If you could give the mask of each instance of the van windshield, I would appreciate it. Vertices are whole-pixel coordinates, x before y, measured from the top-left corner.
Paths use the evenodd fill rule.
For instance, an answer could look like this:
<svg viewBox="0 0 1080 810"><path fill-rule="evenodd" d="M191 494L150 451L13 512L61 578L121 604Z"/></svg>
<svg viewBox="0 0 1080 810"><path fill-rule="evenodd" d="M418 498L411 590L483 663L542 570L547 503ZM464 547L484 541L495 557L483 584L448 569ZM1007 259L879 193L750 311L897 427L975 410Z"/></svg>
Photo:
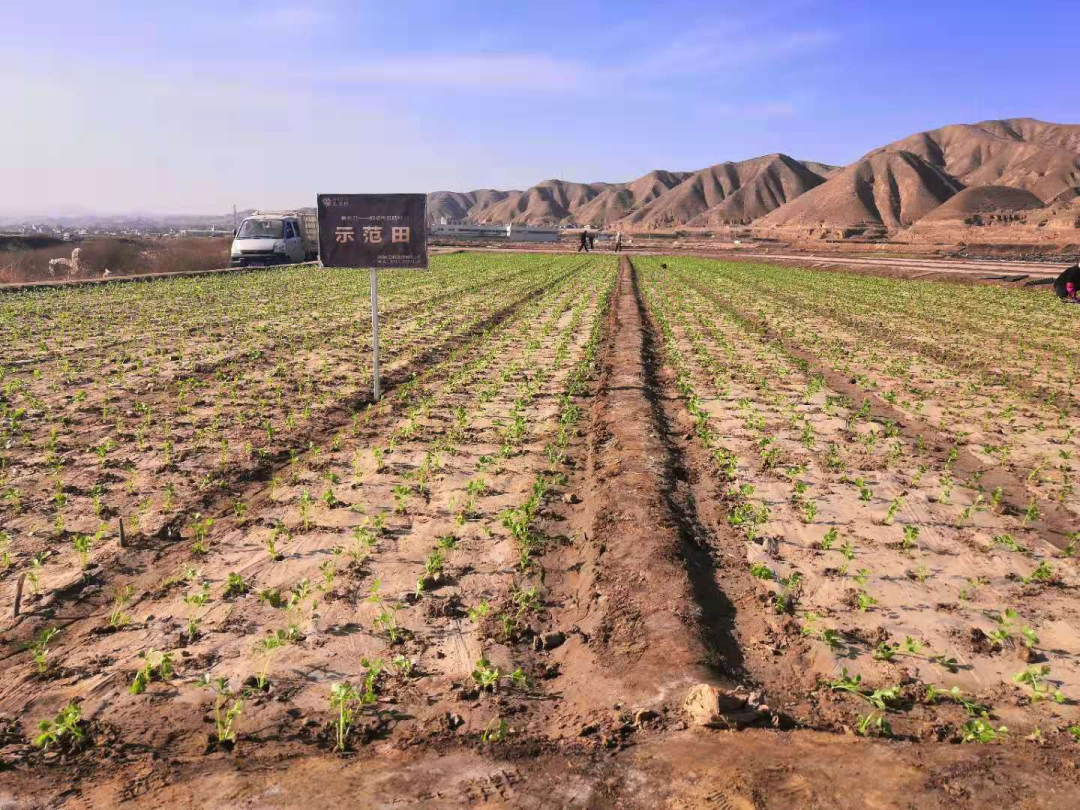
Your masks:
<svg viewBox="0 0 1080 810"><path fill-rule="evenodd" d="M284 230L283 220L267 220L247 219L241 225L236 238L243 238L256 239L261 238L282 239Z"/></svg>

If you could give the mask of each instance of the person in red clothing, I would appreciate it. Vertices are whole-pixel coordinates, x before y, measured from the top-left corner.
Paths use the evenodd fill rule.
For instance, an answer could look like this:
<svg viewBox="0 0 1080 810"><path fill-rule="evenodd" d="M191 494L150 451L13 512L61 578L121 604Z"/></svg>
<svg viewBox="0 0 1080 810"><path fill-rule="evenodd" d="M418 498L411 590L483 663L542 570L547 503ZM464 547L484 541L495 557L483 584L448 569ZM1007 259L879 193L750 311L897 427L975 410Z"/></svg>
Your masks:
<svg viewBox="0 0 1080 810"><path fill-rule="evenodd" d="M1061 300L1066 303L1080 303L1078 296L1080 292L1080 263L1077 263L1063 271L1054 282L1054 291Z"/></svg>

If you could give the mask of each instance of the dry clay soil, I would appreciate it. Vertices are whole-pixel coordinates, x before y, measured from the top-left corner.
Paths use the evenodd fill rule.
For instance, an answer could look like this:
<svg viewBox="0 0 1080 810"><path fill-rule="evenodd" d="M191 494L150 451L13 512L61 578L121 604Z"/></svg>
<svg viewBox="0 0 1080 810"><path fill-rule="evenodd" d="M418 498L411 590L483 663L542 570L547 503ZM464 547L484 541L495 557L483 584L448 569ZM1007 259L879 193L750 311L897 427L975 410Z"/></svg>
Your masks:
<svg viewBox="0 0 1080 810"><path fill-rule="evenodd" d="M130 737L149 739L161 702L114 712L92 755L30 759L0 773L0 806L270 807L297 806L790 808L795 807L1080 807L1080 760L1072 747L1042 747L1019 740L982 747L921 740L874 740L857 737L840 721L813 727L777 712L772 726L732 730L701 728L689 723L681 708L686 691L695 683L760 689L764 698L807 688L801 665L759 643L773 632L773 618L746 570L743 540L728 528L707 459L691 439L693 426L659 357L659 332L646 306L632 263L623 257L599 352L599 369L579 438L570 447L575 461L566 492L543 512L545 531L574 541L552 544L545 554L547 626L563 634L562 642L526 652L526 668L541 684L529 700L500 702L513 730L504 742L481 744L478 733L454 733L443 717L458 712L473 729L477 696L448 683L443 700L425 702L407 694L394 696L416 716L412 732L371 728L370 739L348 754L333 754L324 734L301 729L286 711L267 712L269 726L243 729L233 751L206 749L207 726L175 729L175 718L159 717L173 731L161 745L122 745ZM463 597L471 578L495 577L480 559L459 577ZM447 632L446 655L473 659L478 650L455 651L453 633Z"/></svg>

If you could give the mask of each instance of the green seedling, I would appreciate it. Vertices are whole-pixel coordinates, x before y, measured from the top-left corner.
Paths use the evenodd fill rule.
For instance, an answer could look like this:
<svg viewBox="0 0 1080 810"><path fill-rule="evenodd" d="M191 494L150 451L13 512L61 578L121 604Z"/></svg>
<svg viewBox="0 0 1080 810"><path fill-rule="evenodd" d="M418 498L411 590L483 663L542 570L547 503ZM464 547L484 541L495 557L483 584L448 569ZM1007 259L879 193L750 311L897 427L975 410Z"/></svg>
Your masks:
<svg viewBox="0 0 1080 810"><path fill-rule="evenodd" d="M398 654L392 661L393 666L397 669L402 676L406 678L410 677L415 667L415 662L412 660L407 658L403 655Z"/></svg>
<svg viewBox="0 0 1080 810"><path fill-rule="evenodd" d="M860 591L856 597L857 608L862 612L867 612L872 607L878 603L878 600L865 591Z"/></svg>
<svg viewBox="0 0 1080 810"><path fill-rule="evenodd" d="M933 703L942 698L947 698L961 705L969 716L974 717L984 716L990 711L989 707L975 702L966 698L958 687L954 686L947 690L941 689L931 684L927 688L926 699L927 703Z"/></svg>
<svg viewBox="0 0 1080 810"><path fill-rule="evenodd" d="M990 502L991 510L996 512L999 508L1003 499L1003 487L997 486L991 495Z"/></svg>
<svg viewBox="0 0 1080 810"><path fill-rule="evenodd" d="M200 572L191 565L186 565L181 570L167 578L163 583L162 587L166 589L178 584L190 584L201 578Z"/></svg>
<svg viewBox="0 0 1080 810"><path fill-rule="evenodd" d="M964 509L961 516L961 523L966 523L971 520L973 514L984 510L983 502L984 500L983 495L978 494L972 504Z"/></svg>
<svg viewBox="0 0 1080 810"><path fill-rule="evenodd" d="M46 750L51 746L68 739L74 744L81 743L85 738L85 732L81 726L81 709L76 703L68 703L52 720L46 719L41 720L38 725L39 734L35 739L35 743L38 747Z"/></svg>
<svg viewBox="0 0 1080 810"><path fill-rule="evenodd" d="M1027 549L1022 546L1008 533L994 536L993 541L993 546L1001 546L1011 551L1024 554L1027 554Z"/></svg>
<svg viewBox="0 0 1080 810"><path fill-rule="evenodd" d="M213 680L207 673L203 678L196 682L196 686L209 689L215 694L214 715L217 738L218 742L235 742L236 737L235 724L242 712L245 704L245 700L229 689L228 678L220 677Z"/></svg>
<svg viewBox="0 0 1080 810"><path fill-rule="evenodd" d="M278 542L287 542L292 539L290 531L282 522L278 521L271 529L269 534L264 541L267 552L271 562L279 561L282 557L278 547Z"/></svg>
<svg viewBox="0 0 1080 810"><path fill-rule="evenodd" d="M208 533L214 522L212 518L208 518L202 519L201 515L197 513L191 523L190 528L192 533L193 543L192 549L195 554L206 554L209 549Z"/></svg>
<svg viewBox="0 0 1080 810"><path fill-rule="evenodd" d="M1053 580L1053 568L1049 561L1044 560L1037 565L1030 575L1021 578L1024 584L1029 584L1033 582L1047 582Z"/></svg>
<svg viewBox="0 0 1080 810"><path fill-rule="evenodd" d="M970 720L962 726L961 731L963 743L972 743L985 744L995 741L1001 736L1007 734L1008 730L1006 726L1000 726L996 729L985 714Z"/></svg>
<svg viewBox="0 0 1080 810"><path fill-rule="evenodd" d="M140 653L139 657L143 660L143 664L137 672L133 681L129 688L130 694L137 695L142 694L155 679L162 682L168 681L174 671L171 654L151 649Z"/></svg>
<svg viewBox="0 0 1080 810"><path fill-rule="evenodd" d="M438 582L443 576L445 563L445 556L442 548L437 548L431 551L425 560L425 570L423 579L420 581L426 580L434 582Z"/></svg>
<svg viewBox="0 0 1080 810"><path fill-rule="evenodd" d="M338 716L335 722L336 740L336 749L343 752L346 748L349 735L359 707L362 706L361 694L348 682L342 682L331 686L329 701L331 709Z"/></svg>
<svg viewBox="0 0 1080 810"><path fill-rule="evenodd" d="M1060 704L1065 702L1065 696L1055 687L1047 681L1046 677L1050 671L1050 665L1043 664L1030 666L1013 676L1013 681L1019 685L1030 687L1032 694L1032 700L1036 702L1048 699Z"/></svg>
<svg viewBox="0 0 1080 810"><path fill-rule="evenodd" d="M377 534L373 528L366 524L355 528L353 532L353 544L349 551L349 555L352 559L355 566L359 567L363 562L378 542Z"/></svg>
<svg viewBox="0 0 1080 810"><path fill-rule="evenodd" d="M750 565L750 574L756 578L768 581L776 579L774 572L766 565L759 563L754 563Z"/></svg>
<svg viewBox="0 0 1080 810"><path fill-rule="evenodd" d="M72 539L72 545L78 557L80 569L84 571L87 569L89 562L89 555L91 548L91 539L87 536L79 534Z"/></svg>
<svg viewBox="0 0 1080 810"><path fill-rule="evenodd" d="M901 544L901 548L906 551L915 548L920 534L920 527L912 524L904 525L903 532L903 538Z"/></svg>
<svg viewBox="0 0 1080 810"><path fill-rule="evenodd" d="M240 573L230 572L227 576L227 582L223 594L224 598L235 598L243 596L249 591L249 587Z"/></svg>
<svg viewBox="0 0 1080 810"><path fill-rule="evenodd" d="M119 588L115 589L113 593L113 602L108 619L108 627L114 629L118 629L128 624L132 618L124 612L124 608L130 603L134 593L134 588L130 585Z"/></svg>
<svg viewBox="0 0 1080 810"><path fill-rule="evenodd" d="M502 613L497 616L503 631L503 636L505 640L512 640L516 631L518 624L518 619L513 613Z"/></svg>
<svg viewBox="0 0 1080 810"><path fill-rule="evenodd" d="M332 592L336 573L338 556L342 553L341 547L336 547L333 552L333 557L321 563L319 568L323 581L319 587L324 593L328 593Z"/></svg>
<svg viewBox="0 0 1080 810"><path fill-rule="evenodd" d="M804 617L805 621L801 631L803 636L816 638L828 645L833 650L839 649L842 645L843 641L842 636L835 630L828 628L821 628L817 626L821 618L818 614L811 612L807 612Z"/></svg>
<svg viewBox="0 0 1080 810"><path fill-rule="evenodd" d="M860 718L856 726L856 732L861 736L870 736L873 732L880 736L891 737L893 733L891 725L888 722L885 714L883 711L875 709L868 714Z"/></svg>
<svg viewBox="0 0 1080 810"><path fill-rule="evenodd" d="M530 612L537 613L541 611L543 607L538 591L538 586L535 585L528 589L521 589L515 583L511 595L511 599L518 608L518 614L523 615Z"/></svg>
<svg viewBox="0 0 1080 810"><path fill-rule="evenodd" d="M989 638L996 647L1000 648L1004 647L1006 643L1011 641L1017 632L1021 635L1023 644L1029 648L1033 647L1039 643L1038 637L1034 630L1028 626L1014 627L1019 614L1013 608L1008 608L998 613L986 612L987 617L998 623L999 627L988 634Z"/></svg>
<svg viewBox="0 0 1080 810"><path fill-rule="evenodd" d="M278 629L255 644L252 651L259 659L259 667L255 676L256 687L260 690L265 690L268 679L268 672L273 658L280 649L289 643L289 635L287 630Z"/></svg>
<svg viewBox="0 0 1080 810"><path fill-rule="evenodd" d="M402 631L398 624L397 615L401 605L384 600L379 593L381 579L375 579L369 590L368 601L375 604L380 608L380 613L373 619L373 626L386 632L391 643L396 643L402 636Z"/></svg>
<svg viewBox="0 0 1080 810"><path fill-rule="evenodd" d="M500 742L506 738L509 729L506 721L496 715L487 725L481 735L481 741L486 744Z"/></svg>
<svg viewBox="0 0 1080 810"><path fill-rule="evenodd" d="M399 484L392 487L392 492L395 502L395 513L403 515L407 513L407 508L408 500L412 492L411 488L404 484Z"/></svg>
<svg viewBox="0 0 1080 810"><path fill-rule="evenodd" d="M845 691L864 699L876 709L883 711L889 710L889 704L898 700L902 691L899 686L879 688L871 692L866 692L862 687L860 675L851 676L845 666L840 678L826 683L828 687L834 691Z"/></svg>
<svg viewBox="0 0 1080 810"><path fill-rule="evenodd" d="M1024 516L1022 520L1022 526L1026 527L1029 524L1039 519L1041 514L1036 505L1034 498L1032 498L1024 513Z"/></svg>
<svg viewBox="0 0 1080 810"><path fill-rule="evenodd" d="M804 496L808 489L808 484L800 480L794 481L792 494L790 499L792 504L797 505L803 502Z"/></svg>
<svg viewBox="0 0 1080 810"><path fill-rule="evenodd" d="M488 614L490 611L490 606L486 599L478 604L467 609L467 615L471 622L476 624L483 620Z"/></svg>
<svg viewBox="0 0 1080 810"><path fill-rule="evenodd" d="M801 581L801 574L794 572L786 578L776 578L781 587L773 599L773 605L776 612L781 614L790 612L797 597L799 588Z"/></svg>
<svg viewBox="0 0 1080 810"><path fill-rule="evenodd" d="M319 618L318 609L318 602L312 598L310 608L305 607L309 598L313 597L313 589L310 582L307 578L302 578L291 588L284 600L282 607L286 615L287 628L290 640L298 638L301 633L301 625L305 618L305 611L309 612L307 618L313 623Z"/></svg>
<svg viewBox="0 0 1080 810"><path fill-rule="evenodd" d="M305 532L309 531L312 525L312 509L313 499L308 491L304 490L300 495L299 504L299 512L302 529Z"/></svg>
<svg viewBox="0 0 1080 810"><path fill-rule="evenodd" d="M938 502L947 505L951 503L952 483L951 476L946 475L941 476L942 490L938 497Z"/></svg>
<svg viewBox="0 0 1080 810"><path fill-rule="evenodd" d="M959 671L959 663L955 657L951 657L944 653L929 658L930 661L940 666L949 672L954 674Z"/></svg>
<svg viewBox="0 0 1080 810"><path fill-rule="evenodd" d="M204 582L202 586L201 590L188 594L184 597L184 601L188 606L188 618L187 635L189 640L193 640L197 636L199 626L201 622L201 612L203 608L209 600L210 596L210 588L209 584Z"/></svg>
<svg viewBox="0 0 1080 810"><path fill-rule="evenodd" d="M376 688L378 678L384 667L383 659L372 659L362 658L361 663L365 670L363 700L365 704L374 703L377 697Z"/></svg>
<svg viewBox="0 0 1080 810"><path fill-rule="evenodd" d="M820 549L829 551L838 538L838 531L835 527L831 527L825 534L820 542Z"/></svg>
<svg viewBox="0 0 1080 810"><path fill-rule="evenodd" d="M500 672L498 668L491 665L490 661L485 658L482 658L477 661L471 676L481 690L486 690L491 691L497 686L500 676Z"/></svg>
<svg viewBox="0 0 1080 810"><path fill-rule="evenodd" d="M872 490L862 478L856 478L855 483L859 490L859 501L868 502L872 500L873 494Z"/></svg>
<svg viewBox="0 0 1080 810"><path fill-rule="evenodd" d="M886 515L883 521L883 525L890 525L894 522L896 515L903 506L903 498L897 497L891 501Z"/></svg>
<svg viewBox="0 0 1080 810"><path fill-rule="evenodd" d="M57 636L60 632L59 628L41 628L30 643L25 647L30 651L31 657L38 674L43 674L48 670L49 664L48 660L49 650L48 646L51 640Z"/></svg>

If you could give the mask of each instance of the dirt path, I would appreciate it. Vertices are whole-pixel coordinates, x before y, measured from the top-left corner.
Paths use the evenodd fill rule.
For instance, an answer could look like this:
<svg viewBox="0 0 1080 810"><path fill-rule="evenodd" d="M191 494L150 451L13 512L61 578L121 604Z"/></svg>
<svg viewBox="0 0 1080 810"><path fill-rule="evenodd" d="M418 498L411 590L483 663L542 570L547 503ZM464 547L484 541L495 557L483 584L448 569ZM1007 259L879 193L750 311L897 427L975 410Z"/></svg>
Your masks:
<svg viewBox="0 0 1080 810"><path fill-rule="evenodd" d="M568 515L580 542L560 553L552 588L566 595L554 618L557 626L572 626L576 631L558 657L573 698L593 710L611 705L613 695L632 709L674 710L691 683L717 680L706 664L710 654L711 610L722 603L706 559L695 545L693 511L679 485L686 478L678 452L672 447L669 424L656 397L655 367L650 363L650 333L628 260L623 258L610 316L599 390L590 413L587 465L574 485L584 498Z"/></svg>

